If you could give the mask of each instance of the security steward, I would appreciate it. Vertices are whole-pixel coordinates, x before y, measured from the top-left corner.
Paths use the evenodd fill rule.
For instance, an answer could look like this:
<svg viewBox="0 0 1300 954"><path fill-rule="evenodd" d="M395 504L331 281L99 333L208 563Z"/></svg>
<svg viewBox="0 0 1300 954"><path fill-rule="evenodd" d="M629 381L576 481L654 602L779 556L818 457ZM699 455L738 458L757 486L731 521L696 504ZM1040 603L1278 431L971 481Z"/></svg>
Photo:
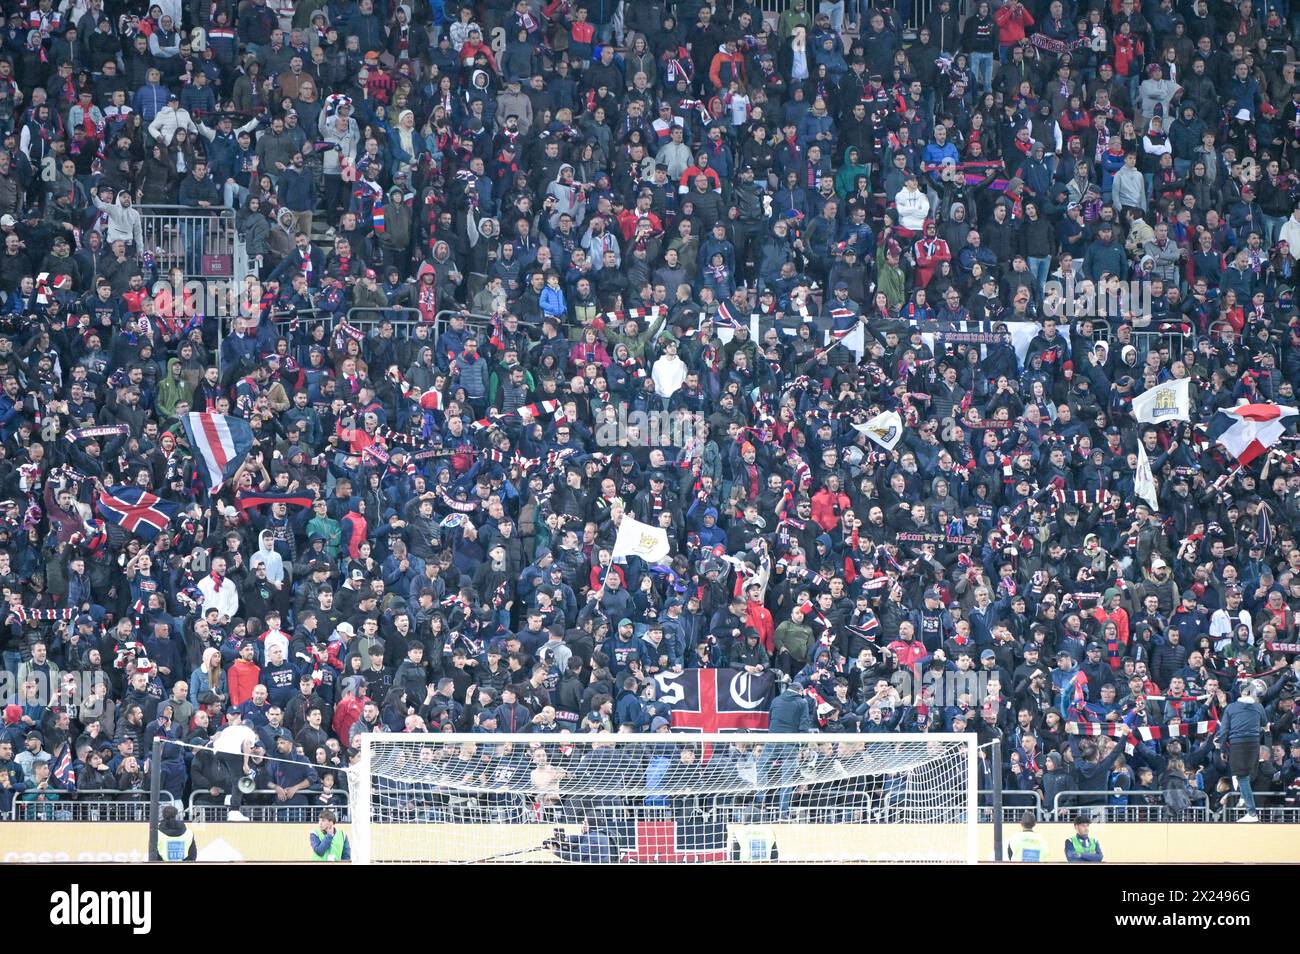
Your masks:
<svg viewBox="0 0 1300 954"><path fill-rule="evenodd" d="M1021 830L1012 835L1007 844L1007 860L1027 863L1047 861L1048 844L1035 830L1036 819L1033 811L1026 811L1021 818Z"/></svg>
<svg viewBox="0 0 1300 954"><path fill-rule="evenodd" d="M162 808L157 840L157 847L151 861L172 862L197 861L197 846L193 835L180 817L177 808L171 804Z"/></svg>

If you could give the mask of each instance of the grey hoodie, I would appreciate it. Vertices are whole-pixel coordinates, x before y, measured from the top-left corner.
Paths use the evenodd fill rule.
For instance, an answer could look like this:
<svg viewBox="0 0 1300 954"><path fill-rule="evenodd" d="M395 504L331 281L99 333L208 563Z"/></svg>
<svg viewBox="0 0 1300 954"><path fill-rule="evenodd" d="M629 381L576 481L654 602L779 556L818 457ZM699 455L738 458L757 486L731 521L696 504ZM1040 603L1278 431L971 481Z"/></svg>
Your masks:
<svg viewBox="0 0 1300 954"><path fill-rule="evenodd" d="M140 213L133 207L128 208L122 205L123 198L130 195L124 190L118 193L113 204L104 203L96 194L92 194L93 202L99 210L107 215L108 226L105 238L107 245L119 240L134 246L136 250L143 250L143 237Z"/></svg>

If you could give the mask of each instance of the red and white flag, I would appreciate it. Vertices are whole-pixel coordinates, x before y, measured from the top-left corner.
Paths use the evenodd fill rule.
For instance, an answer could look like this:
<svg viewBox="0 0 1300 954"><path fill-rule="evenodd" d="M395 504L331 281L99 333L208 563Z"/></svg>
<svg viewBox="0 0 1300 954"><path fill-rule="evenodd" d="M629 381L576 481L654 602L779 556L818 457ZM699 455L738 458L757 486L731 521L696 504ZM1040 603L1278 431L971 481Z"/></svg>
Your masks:
<svg viewBox="0 0 1300 954"><path fill-rule="evenodd" d="M1242 405L1217 412L1207 428L1208 437L1220 444L1242 465L1247 465L1277 443L1285 431L1288 419L1300 413L1296 408L1268 403Z"/></svg>
<svg viewBox="0 0 1300 954"><path fill-rule="evenodd" d="M238 418L213 412L191 412L180 419L188 440L196 455L203 481L213 493L237 470L241 461L254 442L250 425Z"/></svg>

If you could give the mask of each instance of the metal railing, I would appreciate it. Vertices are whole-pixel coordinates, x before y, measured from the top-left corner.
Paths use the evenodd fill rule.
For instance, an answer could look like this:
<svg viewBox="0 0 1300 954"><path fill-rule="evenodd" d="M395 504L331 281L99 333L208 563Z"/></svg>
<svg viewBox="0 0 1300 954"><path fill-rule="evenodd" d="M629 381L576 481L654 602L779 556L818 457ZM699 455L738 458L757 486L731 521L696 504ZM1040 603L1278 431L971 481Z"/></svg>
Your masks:
<svg viewBox="0 0 1300 954"><path fill-rule="evenodd" d="M1046 819L1041 792L1035 791L1003 790L1002 818L1004 825L1017 824L1026 810L1032 811L1038 820ZM910 817L906 813L906 809L898 804L900 798L913 797L905 793L889 792L880 801L878 811L864 820L893 823L926 822L923 811ZM992 789L977 789L977 822L990 824L994 819L994 810L992 804L994 793ZM963 790L927 793L927 799L936 800L947 799L952 807L935 809L936 811L957 812L967 793Z"/></svg>
<svg viewBox="0 0 1300 954"><path fill-rule="evenodd" d="M410 337L411 330L417 326L430 324L420 319L418 309L402 307L387 306L383 307L355 307L348 310L344 319L350 325L369 333L385 322L392 322L397 338ZM309 309L290 314L274 317L272 321L280 331L288 331L292 325L297 324L299 334L308 334L317 326L323 325L327 332L332 332L337 324L335 315L322 312L318 309Z"/></svg>
<svg viewBox="0 0 1300 954"><path fill-rule="evenodd" d="M1132 336L1133 342L1138 351L1140 361L1145 360L1146 355L1154 350L1158 350L1163 346L1168 349L1171 359L1179 359L1188 346L1194 346L1195 336L1191 331L1186 333L1173 331L1147 331L1133 331Z"/></svg>
<svg viewBox="0 0 1300 954"><path fill-rule="evenodd" d="M210 209L165 205L143 205L136 208L140 211L144 246L140 253L152 255L155 268L164 275L174 268L180 267L186 281L216 279L242 281L247 272L246 253L236 228L234 211L223 207Z"/></svg>
<svg viewBox="0 0 1300 954"><path fill-rule="evenodd" d="M347 312L346 321L352 326L368 332L385 323L392 323L397 337L409 337L410 330L419 325L428 325L422 320L418 308L385 306L383 307L353 307Z"/></svg>
<svg viewBox="0 0 1300 954"><path fill-rule="evenodd" d="M57 797L46 800L23 800L21 795L13 803L12 817L14 821L25 822L60 821L81 822L148 822L149 808L147 792L122 792L115 790L87 790L83 792L56 792Z"/></svg>
<svg viewBox="0 0 1300 954"><path fill-rule="evenodd" d="M1135 330L1130 332L1130 340L1125 344L1131 344L1137 349L1139 364L1143 362L1148 353L1163 346L1167 348L1172 359L1181 358L1182 354L1195 346L1196 336L1194 332ZM1094 327L1094 341L1106 341L1113 349L1117 343L1108 321L1099 318L1089 318Z"/></svg>
<svg viewBox="0 0 1300 954"><path fill-rule="evenodd" d="M347 823L350 819L347 791L337 790L335 800L327 807L312 800L321 790L313 787L302 792L307 796L308 804L300 805L286 805L277 803L275 789L258 789L245 795L239 810L251 822L276 822L311 823L316 821L322 808L328 807L336 813L340 822ZM233 808L223 803L207 803L195 801L200 797L211 798L206 791L191 793L186 809L186 817L194 823L226 822Z"/></svg>
<svg viewBox="0 0 1300 954"><path fill-rule="evenodd" d="M1117 796L1113 789L1099 790L1069 790L1058 792L1054 799L1049 820L1070 821L1082 814L1090 815L1096 819L1117 822L1209 822L1217 819L1216 813L1212 812L1206 794L1195 789L1191 791L1192 803L1188 808L1175 812L1168 808L1164 791L1137 791L1127 790ZM1089 804L1069 804L1075 800L1086 800ZM1125 803L1115 804L1114 798L1123 798Z"/></svg>
<svg viewBox="0 0 1300 954"><path fill-rule="evenodd" d="M934 0L914 0L911 13L904 25L904 31L916 31L923 24L933 8ZM765 19L775 24L779 18L791 5L790 0L758 0L757 4ZM819 4L814 0L808 0L805 9L811 16L815 16L818 11ZM967 0L959 0L955 7L962 12L967 12ZM864 18L870 15L863 2ZM865 21L861 26L865 29Z"/></svg>
<svg viewBox="0 0 1300 954"><path fill-rule="evenodd" d="M485 336L490 335L494 316L464 311L457 309L445 309L435 313L434 324L436 334L440 335L447 329L449 321L453 316L459 315L465 318L467 327L475 331L477 335ZM518 327L526 331L533 326L529 325L521 320Z"/></svg>

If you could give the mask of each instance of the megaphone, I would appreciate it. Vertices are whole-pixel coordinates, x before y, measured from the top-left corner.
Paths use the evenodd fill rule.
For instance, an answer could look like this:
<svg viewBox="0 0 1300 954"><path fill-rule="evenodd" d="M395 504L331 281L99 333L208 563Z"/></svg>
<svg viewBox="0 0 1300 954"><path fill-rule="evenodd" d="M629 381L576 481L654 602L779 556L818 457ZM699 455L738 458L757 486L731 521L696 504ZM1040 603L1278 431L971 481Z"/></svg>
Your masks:
<svg viewBox="0 0 1300 954"><path fill-rule="evenodd" d="M237 783L237 787L242 794L250 794L254 791L256 786L255 779L250 776L241 776Z"/></svg>

